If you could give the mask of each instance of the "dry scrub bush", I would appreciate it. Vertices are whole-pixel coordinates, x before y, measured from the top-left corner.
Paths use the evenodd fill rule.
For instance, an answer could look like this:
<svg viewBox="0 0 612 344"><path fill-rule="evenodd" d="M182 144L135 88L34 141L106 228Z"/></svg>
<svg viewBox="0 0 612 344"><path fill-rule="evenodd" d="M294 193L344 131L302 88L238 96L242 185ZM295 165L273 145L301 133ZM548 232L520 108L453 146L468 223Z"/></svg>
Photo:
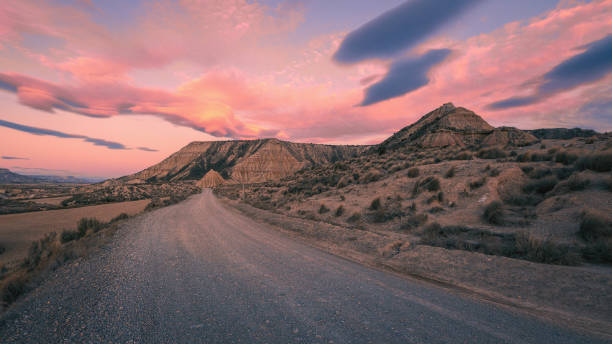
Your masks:
<svg viewBox="0 0 612 344"><path fill-rule="evenodd" d="M407 173L407 176L410 178L415 178L419 176L420 172L420 170L418 168L414 167L415 168L410 168Z"/></svg>
<svg viewBox="0 0 612 344"><path fill-rule="evenodd" d="M334 213L335 216L338 217L339 217L343 215L345 211L344 207L341 204L336 210Z"/></svg>
<svg viewBox="0 0 612 344"><path fill-rule="evenodd" d="M580 227L578 233L581 237L587 241L593 242L612 238L612 221L604 215L590 210L584 210L580 215Z"/></svg>
<svg viewBox="0 0 612 344"><path fill-rule="evenodd" d="M486 182L486 178L484 177L482 177L475 180L472 180L468 185L471 190L473 190L482 187Z"/></svg>
<svg viewBox="0 0 612 344"><path fill-rule="evenodd" d="M361 220L361 213L357 212L354 212L348 219L347 217L347 222L352 223L353 223L357 222Z"/></svg>
<svg viewBox="0 0 612 344"><path fill-rule="evenodd" d="M413 188L412 194L417 195L424 190L431 191L429 192L439 191L440 189L440 181L435 177L430 176L416 182Z"/></svg>
<svg viewBox="0 0 612 344"><path fill-rule="evenodd" d="M494 159L505 158L507 155L503 150L498 147L494 147L486 149L482 149L479 151L477 156L482 159Z"/></svg>
<svg viewBox="0 0 612 344"><path fill-rule="evenodd" d="M318 214L323 214L329 212L330 210L329 208L324 205L326 204L321 204L321 205L318 211L320 213Z"/></svg>
<svg viewBox="0 0 612 344"><path fill-rule="evenodd" d="M587 169L598 172L607 172L612 170L612 150L606 150L608 151L597 152L586 155L581 157L576 161L575 165L576 169L581 170L585 170Z"/></svg>
<svg viewBox="0 0 612 344"><path fill-rule="evenodd" d="M444 175L444 178L453 178L455 176L456 170L454 166L453 166L449 168Z"/></svg>
<svg viewBox="0 0 612 344"><path fill-rule="evenodd" d="M531 181L526 183L522 188L524 192L529 193L535 192L540 194L544 194L552 190L556 185L558 181L556 177L550 176L540 179Z"/></svg>
<svg viewBox="0 0 612 344"><path fill-rule="evenodd" d="M411 230L417 228L421 226L427 222L428 218L427 214L422 213L420 214L414 214L406 216L401 217L400 222L400 227L399 225L400 230Z"/></svg>
<svg viewBox="0 0 612 344"><path fill-rule="evenodd" d="M497 200L491 202L485 206L483 217L488 223L496 225L504 225L504 219L503 206L502 202Z"/></svg>

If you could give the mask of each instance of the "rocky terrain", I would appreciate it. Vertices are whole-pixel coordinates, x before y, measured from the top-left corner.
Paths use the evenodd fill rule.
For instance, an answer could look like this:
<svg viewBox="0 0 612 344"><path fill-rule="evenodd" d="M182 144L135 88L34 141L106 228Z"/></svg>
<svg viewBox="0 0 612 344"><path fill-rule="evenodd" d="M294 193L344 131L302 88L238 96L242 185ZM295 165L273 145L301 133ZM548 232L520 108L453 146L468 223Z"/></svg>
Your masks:
<svg viewBox="0 0 612 344"><path fill-rule="evenodd" d="M248 186L243 195L241 187L225 184L217 188L218 193L234 199L243 199L253 206L294 217L326 222L345 227L376 232L402 234L402 241L391 254L400 252L402 246L426 245L517 258L546 263L576 265L584 263L612 262L612 198L610 193L612 189L612 138L610 134L599 134L586 138L578 136L567 140L552 139L541 140L529 133L513 128L494 128L472 111L449 104L445 104L361 155L347 160L300 170L295 174L280 180Z"/></svg>
<svg viewBox="0 0 612 344"><path fill-rule="evenodd" d="M523 146L535 143L539 140L529 133L509 127L494 128L475 113L462 107L455 107L452 103L448 103L425 115L419 120L413 124L404 128L376 147L379 151L404 147L434 148L441 147L465 147L478 145L485 146L506 145Z"/></svg>
<svg viewBox="0 0 612 344"><path fill-rule="evenodd" d="M357 156L368 147L362 146L342 146L296 143L282 141L275 139L263 139L259 140L246 140L203 142L193 142L186 146L163 161L142 171L132 175L120 178L121 182L130 183L193 180L200 180L209 170L215 170L225 180L235 183L257 183L286 177L303 168L343 160Z"/></svg>
<svg viewBox="0 0 612 344"><path fill-rule="evenodd" d="M155 183L125 183L115 180L108 180L103 183L86 186L79 189L69 198L63 201L62 205L66 207L81 206L117 202L132 201L146 199L152 199L153 204L158 203L160 199L165 199L172 198L177 200L183 199L192 194L199 192L202 189L193 182L177 182Z"/></svg>

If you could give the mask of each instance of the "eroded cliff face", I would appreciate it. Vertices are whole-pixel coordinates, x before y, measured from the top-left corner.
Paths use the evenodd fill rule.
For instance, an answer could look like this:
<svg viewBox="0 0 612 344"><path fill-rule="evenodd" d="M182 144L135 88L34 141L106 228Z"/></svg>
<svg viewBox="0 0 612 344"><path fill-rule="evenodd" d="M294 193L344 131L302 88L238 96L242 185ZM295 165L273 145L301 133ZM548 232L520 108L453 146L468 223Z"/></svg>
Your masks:
<svg viewBox="0 0 612 344"><path fill-rule="evenodd" d="M425 148L434 148L452 146L463 147L473 145L515 145L520 146L534 143L539 140L529 133L513 128L507 127L495 128L475 113L462 107L456 107L450 102L427 114L413 124L404 128L383 142L380 146L391 149L408 146L415 146Z"/></svg>
<svg viewBox="0 0 612 344"><path fill-rule="evenodd" d="M197 186L201 188L213 188L223 184L226 184L227 182L218 172L213 169L212 169L206 173L206 175L196 183Z"/></svg>
<svg viewBox="0 0 612 344"><path fill-rule="evenodd" d="M316 164L322 164L350 158L358 155L369 147L365 146L340 146L286 142L275 139L264 139L260 140L252 140L193 142L159 163L133 175L120 178L122 181L141 180L150 182L159 181L201 180L209 171L214 170L226 181L232 183L255 183L279 179L292 174L302 168Z"/></svg>

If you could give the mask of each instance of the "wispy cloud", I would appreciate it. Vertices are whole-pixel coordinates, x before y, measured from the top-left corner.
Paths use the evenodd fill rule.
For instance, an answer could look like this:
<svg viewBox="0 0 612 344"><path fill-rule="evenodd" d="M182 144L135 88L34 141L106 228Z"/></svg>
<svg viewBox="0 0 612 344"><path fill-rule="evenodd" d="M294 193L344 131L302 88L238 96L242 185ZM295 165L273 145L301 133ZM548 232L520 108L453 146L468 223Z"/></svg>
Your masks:
<svg viewBox="0 0 612 344"><path fill-rule="evenodd" d="M537 86L535 91L532 95L512 97L492 103L488 107L493 110L504 109L534 104L564 91L572 89L584 84L593 82L604 78L608 73L612 72L612 34L602 39L593 42L582 47L585 51L570 58L559 64L543 75L534 82Z"/></svg>
<svg viewBox="0 0 612 344"><path fill-rule="evenodd" d="M94 138L82 135L66 133L59 131L48 129L29 126L7 121L3 120L0 120L0 126L1 126L28 133L36 135L51 136L70 139L80 139L98 146L102 146L114 150L124 150L131 149L120 143L97 138ZM149 151L155 151L145 147L139 147L140 150Z"/></svg>
<svg viewBox="0 0 612 344"><path fill-rule="evenodd" d="M137 147L138 150L140 150L148 152L159 152L157 151L159 150L150 148L144 147Z"/></svg>
<svg viewBox="0 0 612 344"><path fill-rule="evenodd" d="M334 55L334 60L341 63L354 63L377 58L391 58L420 42L468 8L481 0L412 0L405 3L386 12L355 30L347 35Z"/></svg>
<svg viewBox="0 0 612 344"><path fill-rule="evenodd" d="M6 160L30 160L27 158L19 157L7 156L1 156L0 158Z"/></svg>
<svg viewBox="0 0 612 344"><path fill-rule="evenodd" d="M370 86L366 89L364 99L360 105L365 106L393 98L398 97L422 87L429 83L428 73L430 69L444 60L451 52L449 49L440 49L436 50L431 50L423 55L415 58L407 58L394 62L387 73L381 80Z"/></svg>

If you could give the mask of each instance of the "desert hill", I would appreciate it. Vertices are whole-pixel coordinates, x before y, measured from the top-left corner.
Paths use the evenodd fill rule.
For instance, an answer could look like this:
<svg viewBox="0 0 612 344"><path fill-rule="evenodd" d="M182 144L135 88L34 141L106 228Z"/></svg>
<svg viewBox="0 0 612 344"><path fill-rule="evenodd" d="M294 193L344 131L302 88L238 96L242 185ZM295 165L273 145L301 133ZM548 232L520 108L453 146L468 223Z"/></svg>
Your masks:
<svg viewBox="0 0 612 344"><path fill-rule="evenodd" d="M492 146L497 145L506 145L525 146L539 141L536 137L528 133L515 128L508 127L494 128L478 115L467 109L460 107L456 107L451 103L447 103L425 115L415 123L402 129L380 144L380 147L387 149L395 149L400 147L413 146L423 148L446 147L451 146L464 147L478 145Z"/></svg>
<svg viewBox="0 0 612 344"><path fill-rule="evenodd" d="M150 182L163 181L200 180L211 170L215 170L223 179L237 183L256 183L283 178L305 167L338 161L357 156L367 148L366 146L342 146L286 142L275 139L250 140L193 142L159 163L133 175L120 178L121 181L142 180Z"/></svg>
<svg viewBox="0 0 612 344"><path fill-rule="evenodd" d="M31 176L20 175L9 170L10 169L0 168L0 183L12 184L25 183L37 183L41 181Z"/></svg>
<svg viewBox="0 0 612 344"><path fill-rule="evenodd" d="M527 130L525 131L531 134L540 139L561 139L566 140L579 137L591 137L600 133L590 129L572 128L542 128L544 129Z"/></svg>
<svg viewBox="0 0 612 344"><path fill-rule="evenodd" d="M50 183L82 184L92 183L92 180L70 176L39 175L24 175L16 173L4 168L0 168L0 184L27 184Z"/></svg>
<svg viewBox="0 0 612 344"><path fill-rule="evenodd" d="M205 176L196 183L196 185L202 188L209 188L216 187L220 185L225 184L227 181L217 172L213 169L211 169L211 170L207 172Z"/></svg>

